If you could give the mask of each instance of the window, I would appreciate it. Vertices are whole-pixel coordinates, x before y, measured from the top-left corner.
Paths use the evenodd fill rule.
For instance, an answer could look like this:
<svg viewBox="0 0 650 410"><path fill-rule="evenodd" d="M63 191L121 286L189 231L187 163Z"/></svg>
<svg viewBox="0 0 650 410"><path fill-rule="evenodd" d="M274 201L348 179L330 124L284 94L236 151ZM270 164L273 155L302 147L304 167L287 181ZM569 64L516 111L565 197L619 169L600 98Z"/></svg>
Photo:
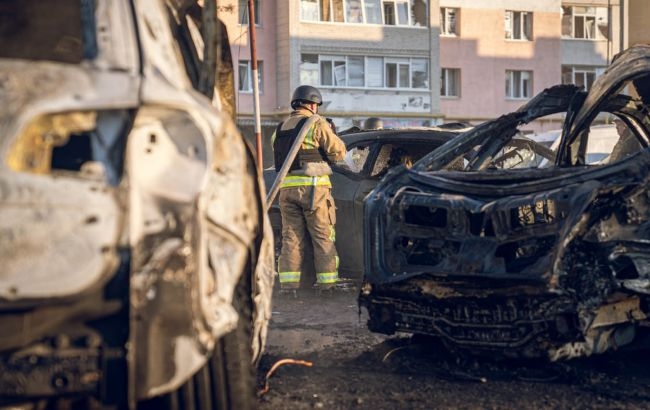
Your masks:
<svg viewBox="0 0 650 410"><path fill-rule="evenodd" d="M609 30L608 13L606 7L565 6L562 6L562 36L566 38L587 39L609 39Z"/></svg>
<svg viewBox="0 0 650 410"><path fill-rule="evenodd" d="M441 35L452 36L458 36L457 22L457 18L459 14L459 9L455 8L446 8L444 7L440 9L440 31Z"/></svg>
<svg viewBox="0 0 650 410"><path fill-rule="evenodd" d="M410 75L411 79L411 87L416 88L429 89L428 66L428 61L425 59L417 59L413 58L411 61L411 71Z"/></svg>
<svg viewBox="0 0 650 410"><path fill-rule="evenodd" d="M380 5L380 0L364 0L364 7L366 23L371 24L382 24L382 11Z"/></svg>
<svg viewBox="0 0 650 410"><path fill-rule="evenodd" d="M348 0L345 4L346 17L345 21L349 23L363 23L363 17L361 5L361 0Z"/></svg>
<svg viewBox="0 0 650 410"><path fill-rule="evenodd" d="M532 40L532 13L523 11L506 11L505 16L505 39L528 40Z"/></svg>
<svg viewBox="0 0 650 410"><path fill-rule="evenodd" d="M239 0L239 23L243 25L248 25L249 21L248 17L248 0ZM260 26L260 9L259 11L260 4L259 0L254 0L255 24Z"/></svg>
<svg viewBox="0 0 650 410"><path fill-rule="evenodd" d="M347 79L346 61L346 57L325 56L321 56L320 61L321 85L336 86L346 86L347 84L346 77Z"/></svg>
<svg viewBox="0 0 650 410"><path fill-rule="evenodd" d="M241 92L253 92L253 76L251 62L246 60L239 60L239 79L238 90ZM263 62L258 61L257 69L258 73L258 86L260 93L263 89Z"/></svg>
<svg viewBox="0 0 650 410"><path fill-rule="evenodd" d="M441 68L441 86L440 95L443 97L460 97L460 69L450 68Z"/></svg>
<svg viewBox="0 0 650 410"><path fill-rule="evenodd" d="M507 98L516 99L522 99L529 98L532 93L532 71L522 71L506 70L506 85L505 89Z"/></svg>
<svg viewBox="0 0 650 410"><path fill-rule="evenodd" d="M409 25L409 0L397 0L387 1L383 1L384 20L384 24L389 25Z"/></svg>
<svg viewBox="0 0 650 410"><path fill-rule="evenodd" d="M594 81L604 70L605 68L584 66L562 66L562 84L574 84L579 87L581 87L585 90L589 90L592 86Z"/></svg>
<svg viewBox="0 0 650 410"><path fill-rule="evenodd" d="M386 74L385 79L385 87L390 88L410 88L409 75L409 67L407 59L399 60L401 59L385 59L385 70Z"/></svg>
<svg viewBox="0 0 650 410"><path fill-rule="evenodd" d="M423 58L390 58L378 57L302 54L300 66L300 80L302 84L308 84L316 86L372 88L396 88L429 89L429 77L428 60Z"/></svg>
<svg viewBox="0 0 650 410"><path fill-rule="evenodd" d="M300 15L302 21L351 23L358 24L375 24L398 25L427 26L428 18L428 0L300 0Z"/></svg>
<svg viewBox="0 0 650 410"><path fill-rule="evenodd" d="M303 84L317 86L319 85L319 75L318 54L301 54L300 71L300 83Z"/></svg>

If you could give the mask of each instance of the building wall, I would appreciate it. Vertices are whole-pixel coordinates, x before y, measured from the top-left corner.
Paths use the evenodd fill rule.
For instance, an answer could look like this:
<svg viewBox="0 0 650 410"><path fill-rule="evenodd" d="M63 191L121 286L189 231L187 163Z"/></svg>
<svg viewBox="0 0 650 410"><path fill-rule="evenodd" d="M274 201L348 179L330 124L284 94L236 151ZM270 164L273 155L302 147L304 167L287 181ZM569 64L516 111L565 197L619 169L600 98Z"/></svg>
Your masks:
<svg viewBox="0 0 650 410"><path fill-rule="evenodd" d="M650 44L650 2L647 0L628 0L629 18L629 45L640 44L638 43L646 44Z"/></svg>
<svg viewBox="0 0 650 410"><path fill-rule="evenodd" d="M256 48L257 60L263 63L263 87L260 91L260 112L269 113L275 110L277 98L276 81L276 46L275 42L277 26L275 16L275 0L260 1L260 24L256 26ZM243 60L251 61L250 38L248 26L239 24L239 3L233 0L232 11L221 9L218 14L227 26L235 70L235 84L238 85L240 80L238 76L238 61ZM236 108L239 115L252 118L254 109L253 92L236 92L237 104Z"/></svg>
<svg viewBox="0 0 650 410"><path fill-rule="evenodd" d="M650 8L647 0L547 0L541 1L519 0L429 0L430 27L408 27L343 23L303 22L300 18L300 0L260 0L262 22L257 28L257 58L264 62L264 89L260 98L263 137L266 151L270 152L269 140L276 123L290 112L289 101L293 90L300 85L300 53L397 57L403 56L429 59L429 89L385 89L343 88L319 86L325 101L322 114L342 120L359 124L368 116L381 116L390 125L417 125L459 120L478 122L493 118L521 107L528 99L507 99L505 95L505 70L524 70L533 72L531 96L562 81L562 65L605 67L620 48L638 42L650 42ZM608 40L567 39L562 37L562 5L609 6L610 35ZM234 11L219 14L228 26L236 68L238 59L250 59L248 28L238 24L238 1L233 0ZM533 41L505 40L504 21L506 10L533 12ZM440 98L440 67L461 69L460 94L459 98ZM456 37L440 36L440 6L460 8L459 24L460 35ZM253 101L251 94L237 93L240 125L246 136L252 133ZM626 14L624 18L619 17L622 9ZM265 152L265 165L269 161Z"/></svg>
<svg viewBox="0 0 650 410"><path fill-rule="evenodd" d="M513 111L527 101L527 99L507 99L505 92L506 70L524 70L533 72L531 97L549 86L560 82L560 1L545 2L541 5L531 2L513 1L457 1L442 0L440 6L451 7L460 7L459 25L459 35L456 37L440 36L440 68L459 68L461 72L460 98L450 97L441 99L441 111L448 120L458 120L481 121L494 118L506 112ZM504 22L506 10L533 11L533 41L509 40L505 38Z"/></svg>
<svg viewBox="0 0 650 410"><path fill-rule="evenodd" d="M608 65L615 54L621 50L621 39L620 34L621 28L619 0L572 0L570 1L562 1L562 5L567 6L573 5L578 6L593 6L609 8L609 28L608 39L598 39L594 40L565 38L562 39L562 65L573 65L604 66Z"/></svg>
<svg viewBox="0 0 650 410"><path fill-rule="evenodd" d="M325 22L308 22L300 21L300 0L289 0L292 12L292 22L296 21L295 29L291 30L289 62L291 77L291 89L300 85L300 61L302 53L336 55L345 55L423 58L429 60L429 89L394 90L390 89L372 89L356 87L336 87L318 86L323 96L324 102L322 112L328 116L364 119L369 116L416 118L431 118L439 115L438 78L437 58L431 62L431 56L438 56L437 28L421 27L409 27L378 25ZM439 11L436 0L430 0L430 14L437 20Z"/></svg>
<svg viewBox="0 0 650 410"><path fill-rule="evenodd" d="M279 96L278 88L279 84L278 77L282 75L282 67L278 66L279 48L276 43L276 38L282 38L281 30L288 27L287 23L278 24L276 17L276 0L259 0L260 24L256 26L256 48L257 60L262 62L263 66L261 73L263 83L259 98L260 121L262 137L263 166L267 167L272 164L272 149L269 141L279 117L276 112ZM238 0L233 0L227 4L222 6L218 12L218 17L223 20L228 32L235 71L235 86L238 87L239 80L238 61L243 60L251 61L250 36L248 26L239 24L239 4ZM240 92L236 90L236 106L239 128L255 153L257 143L255 133L254 100L253 92Z"/></svg>

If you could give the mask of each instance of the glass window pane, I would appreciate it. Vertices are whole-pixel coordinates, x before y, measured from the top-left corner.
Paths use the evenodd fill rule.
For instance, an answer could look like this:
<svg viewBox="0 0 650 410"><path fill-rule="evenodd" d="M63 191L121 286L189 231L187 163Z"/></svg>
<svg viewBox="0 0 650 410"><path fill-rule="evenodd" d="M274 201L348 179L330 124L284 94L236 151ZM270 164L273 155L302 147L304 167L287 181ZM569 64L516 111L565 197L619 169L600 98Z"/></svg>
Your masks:
<svg viewBox="0 0 650 410"><path fill-rule="evenodd" d="M301 84L317 86L320 85L319 74L318 55L314 54L301 54L300 73L300 82Z"/></svg>
<svg viewBox="0 0 650 410"><path fill-rule="evenodd" d="M345 86L346 84L346 65L345 61L335 61L334 64L334 85L341 86Z"/></svg>
<svg viewBox="0 0 650 410"><path fill-rule="evenodd" d="M521 28L522 24L521 17L521 13L519 12L514 12L512 13L513 21L513 38L516 39L521 39L522 37Z"/></svg>
<svg viewBox="0 0 650 410"><path fill-rule="evenodd" d="M364 57L348 57L348 85L351 86L364 87Z"/></svg>
<svg viewBox="0 0 650 410"><path fill-rule="evenodd" d="M569 6L562 6L562 20L561 24L562 28L562 37L573 37L572 26L572 13L573 9Z"/></svg>
<svg viewBox="0 0 650 410"><path fill-rule="evenodd" d="M428 67L427 60L423 59L412 59L411 63L412 75L412 84L411 82L413 88L423 88L428 89Z"/></svg>
<svg viewBox="0 0 650 410"><path fill-rule="evenodd" d="M332 21L330 0L320 0L321 4L321 10L320 8L321 13L320 17L321 21Z"/></svg>
<svg viewBox="0 0 650 410"><path fill-rule="evenodd" d="M350 23L362 23L362 17L361 0L347 0L346 5L346 21Z"/></svg>
<svg viewBox="0 0 650 410"><path fill-rule="evenodd" d="M458 69L452 69L451 72L452 76L451 77L451 82L450 89L451 91L450 95L453 96L460 96L460 70Z"/></svg>
<svg viewBox="0 0 650 410"><path fill-rule="evenodd" d="M395 17L395 7L394 2L384 2L383 6L384 16L384 24L389 25L394 25L396 24Z"/></svg>
<svg viewBox="0 0 650 410"><path fill-rule="evenodd" d="M457 9L446 9L448 10L447 15L447 33L445 34L457 34L456 22L457 18Z"/></svg>
<svg viewBox="0 0 650 410"><path fill-rule="evenodd" d="M388 63L385 65L386 73L385 86L391 88L396 88L397 86L397 64L393 63Z"/></svg>
<svg viewBox="0 0 650 410"><path fill-rule="evenodd" d="M238 69L239 78L238 91L249 91L251 87L250 88L249 71L249 66L247 61L240 61L238 66L239 70Z"/></svg>
<svg viewBox="0 0 650 410"><path fill-rule="evenodd" d="M381 9L379 4L380 0L364 0L365 9L365 13L366 23L373 24L381 24L382 20L381 13Z"/></svg>
<svg viewBox="0 0 650 410"><path fill-rule="evenodd" d="M585 31L583 17L581 16L576 16L574 20L574 37L577 38L585 38Z"/></svg>
<svg viewBox="0 0 650 410"><path fill-rule="evenodd" d="M367 79L367 87L383 87L384 83L383 78L384 74L383 69L384 71L383 59L379 57L369 57L366 59L367 69L366 77Z"/></svg>
<svg viewBox="0 0 650 410"><path fill-rule="evenodd" d="M410 86L410 82L409 65L401 64L399 66L399 87L404 88L409 88Z"/></svg>
<svg viewBox="0 0 650 410"><path fill-rule="evenodd" d="M572 84L573 82L573 71L571 67L567 66L562 66L561 71L562 84Z"/></svg>
<svg viewBox="0 0 650 410"><path fill-rule="evenodd" d="M239 0L239 16L240 16L239 20L240 24L244 24L245 25L249 24L248 17L248 0ZM255 18L255 24L259 25L260 23L259 0L255 0L254 4Z"/></svg>
<svg viewBox="0 0 650 410"><path fill-rule="evenodd" d="M505 14L504 22L505 32L505 38L508 39L512 39L513 37L513 13L510 11L506 11Z"/></svg>
<svg viewBox="0 0 650 410"><path fill-rule="evenodd" d="M532 14L530 13L524 13L524 19L523 23L524 23L523 33L524 37L523 38L527 40L532 40Z"/></svg>
<svg viewBox="0 0 650 410"><path fill-rule="evenodd" d="M409 7L408 3L398 3L397 6L397 17L398 15L397 24L400 25L408 25L409 23Z"/></svg>
<svg viewBox="0 0 650 410"><path fill-rule="evenodd" d="M333 85L333 73L332 62L330 61L322 61L321 60L320 65L321 85Z"/></svg>
<svg viewBox="0 0 650 410"><path fill-rule="evenodd" d="M425 27L427 26L428 17L427 8L427 1L423 0L412 0L411 16L412 24L416 26L420 26Z"/></svg>
<svg viewBox="0 0 650 410"><path fill-rule="evenodd" d="M521 84L520 79L521 81L520 73L516 71L514 72L513 73L513 97L517 98L521 96Z"/></svg>
<svg viewBox="0 0 650 410"><path fill-rule="evenodd" d="M306 21L319 21L318 14L318 0L301 0L301 20Z"/></svg>
<svg viewBox="0 0 650 410"><path fill-rule="evenodd" d="M592 39L596 38L595 37L595 17L585 17L585 38Z"/></svg>
<svg viewBox="0 0 650 410"><path fill-rule="evenodd" d="M333 21L338 22L344 22L343 0L332 0L333 10L333 17L334 17Z"/></svg>
<svg viewBox="0 0 650 410"><path fill-rule="evenodd" d="M586 85L588 91L592 86L596 76L595 73L596 72L587 72L586 75Z"/></svg>

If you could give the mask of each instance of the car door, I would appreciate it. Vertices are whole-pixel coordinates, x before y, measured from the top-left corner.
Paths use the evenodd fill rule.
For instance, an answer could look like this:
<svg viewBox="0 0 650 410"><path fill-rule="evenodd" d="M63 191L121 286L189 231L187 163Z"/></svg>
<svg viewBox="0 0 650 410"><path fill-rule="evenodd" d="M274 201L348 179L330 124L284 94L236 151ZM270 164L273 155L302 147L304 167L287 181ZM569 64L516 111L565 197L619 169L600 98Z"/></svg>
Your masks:
<svg viewBox="0 0 650 410"><path fill-rule="evenodd" d="M370 177L372 158L376 150L377 142L373 141L360 141L348 146L348 160L349 164L344 161L338 163L333 166L334 173L331 177L333 187L332 194L335 199L337 210L336 239L336 245L340 261L339 269L342 273L356 275L361 273L362 265L362 232L361 228L362 216L359 212L359 197L363 191L369 192L368 186L377 184L377 180Z"/></svg>

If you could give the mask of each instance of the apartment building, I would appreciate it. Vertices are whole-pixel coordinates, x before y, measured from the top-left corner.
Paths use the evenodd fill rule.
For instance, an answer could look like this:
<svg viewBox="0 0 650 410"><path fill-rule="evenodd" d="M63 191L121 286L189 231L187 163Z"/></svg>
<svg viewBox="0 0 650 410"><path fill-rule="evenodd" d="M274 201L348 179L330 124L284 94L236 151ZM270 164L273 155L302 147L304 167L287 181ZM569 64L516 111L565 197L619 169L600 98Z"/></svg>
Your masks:
<svg viewBox="0 0 650 410"><path fill-rule="evenodd" d="M491 0L441 0L440 66L441 70L441 111L447 120L480 122L514 110L546 87L560 83L571 83L588 88L609 63L614 54L621 50L620 33L620 7L617 0L576 0L570 1L550 0L535 2L516 0L495 1ZM529 127L534 131L557 127L557 122L552 120L547 124L537 122Z"/></svg>
<svg viewBox="0 0 650 410"><path fill-rule="evenodd" d="M643 19L628 14L634 10L647 17L648 9L647 0L347 0L255 0L256 44L260 76L260 106L266 166L271 162L269 138L277 122L290 112L289 101L293 89L302 84L314 85L322 91L324 102L321 113L334 119L339 129L361 124L370 116L380 116L387 126L420 126L452 121L481 122L514 110L545 88L560 83L574 83L588 88L616 54L633 38L641 38L648 32ZM219 6L220 17L226 22L238 71L236 81L238 86L237 105L240 126L246 135L252 135L253 106L248 29L247 0L230 0L236 3ZM538 131L558 127L552 122L532 124L531 130ZM636 22L637 30L629 29L631 23Z"/></svg>
<svg viewBox="0 0 650 410"><path fill-rule="evenodd" d="M276 0L254 0L255 17L252 19L255 23L256 34L255 38L258 74L259 105L261 117L264 163L265 167L272 164L272 152L269 140L276 124L281 116L276 97L278 69L277 56L276 30L277 26L276 17ZM236 103L236 110L238 114L238 125L244 135L251 144L255 144L253 79L249 27L248 0L218 0L217 11L219 18L223 21L227 28L235 71Z"/></svg>

